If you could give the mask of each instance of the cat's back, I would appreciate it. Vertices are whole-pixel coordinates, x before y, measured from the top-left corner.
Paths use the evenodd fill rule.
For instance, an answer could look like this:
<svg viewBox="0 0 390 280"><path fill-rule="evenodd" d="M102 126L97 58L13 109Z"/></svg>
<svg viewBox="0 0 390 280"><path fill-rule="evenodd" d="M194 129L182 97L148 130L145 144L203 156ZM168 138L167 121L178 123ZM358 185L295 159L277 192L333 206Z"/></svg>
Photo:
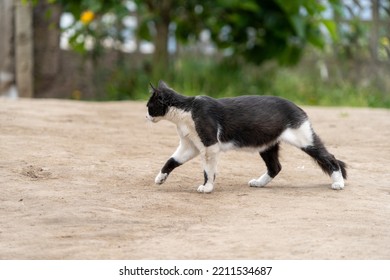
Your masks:
<svg viewBox="0 0 390 280"><path fill-rule="evenodd" d="M285 127L289 126L291 127L298 126L307 119L307 115L302 109L292 102L286 99L277 96L255 95L244 95L242 96L216 99L208 96L197 96L194 101L193 106L193 112L196 115L214 119L219 122L231 122L251 125L255 123L258 124L265 124Z"/></svg>
<svg viewBox="0 0 390 280"><path fill-rule="evenodd" d="M302 109L292 102L284 98L273 96L266 96L247 95L243 96L217 99L224 109L225 115L227 117L242 118L247 120L262 121L269 121L274 120L281 124L299 124L307 118L306 114Z"/></svg>
<svg viewBox="0 0 390 280"><path fill-rule="evenodd" d="M236 108L234 107L242 108L263 107L267 107L274 110L280 108L289 108L292 110L297 110L295 109L302 110L292 102L286 99L279 97L275 96L261 95L243 95L243 96L223 98L217 99L220 104L227 108Z"/></svg>
<svg viewBox="0 0 390 280"><path fill-rule="evenodd" d="M278 138L287 128L298 128L307 118L306 112L290 101L282 98L271 96L242 96L238 97L217 99L221 106L223 113L223 121L220 123L221 127L220 140L223 142L232 142L239 146L244 146L259 147L271 142Z"/></svg>

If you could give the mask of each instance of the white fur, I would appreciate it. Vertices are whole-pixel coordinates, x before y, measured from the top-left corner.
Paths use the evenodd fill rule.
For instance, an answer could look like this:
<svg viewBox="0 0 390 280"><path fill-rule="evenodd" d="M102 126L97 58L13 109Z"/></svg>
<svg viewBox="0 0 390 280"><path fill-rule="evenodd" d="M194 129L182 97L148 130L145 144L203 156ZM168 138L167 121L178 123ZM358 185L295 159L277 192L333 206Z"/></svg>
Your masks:
<svg viewBox="0 0 390 280"><path fill-rule="evenodd" d="M221 149L218 143L209 147L204 146L196 131L195 125L191 113L183 110L171 107L168 111L164 118L176 124L178 134L180 138L180 144L172 156L176 161L182 164L200 154L202 159L202 164L204 169L208 176L208 180L206 184L198 187L198 192L203 192L207 193L212 191L214 187L214 179L216 172L217 160L217 156Z"/></svg>
<svg viewBox="0 0 390 280"><path fill-rule="evenodd" d="M291 128L288 128L280 135L279 139L290 144L299 148L303 148L309 146L313 144L313 133L310 122L307 119L300 127L295 129Z"/></svg>
<svg viewBox="0 0 390 280"><path fill-rule="evenodd" d="M202 163L204 171L207 173L208 179L206 184L204 185L199 186L198 191L199 192L203 192L208 193L212 191L214 187L214 179L216 175L217 167L217 161L218 155L220 151L220 148L218 144L213 145L206 148L204 153L201 153Z"/></svg>
<svg viewBox="0 0 390 280"><path fill-rule="evenodd" d="M178 147L171 157L175 159L178 163L183 164L193 158L199 154L199 150L194 143L200 144L201 142L195 130L195 126L190 113L185 111L174 108L170 108L165 117L163 118L171 121L177 125L177 130L180 137L180 143ZM155 179L155 184L163 184L166 180L169 174L160 172ZM147 119L153 122L156 122L162 119L161 117L152 117L147 113Z"/></svg>
<svg viewBox="0 0 390 280"><path fill-rule="evenodd" d="M221 151L226 152L224 151L234 150L238 149L238 145L237 147L234 142L218 142L218 144L220 148Z"/></svg>
<svg viewBox="0 0 390 280"><path fill-rule="evenodd" d="M275 141L265 145L258 147L240 147L233 142L234 141L227 142L223 142L220 140L220 136L222 132L222 129L219 125L218 127L217 136L218 144L220 148L221 151L225 152L231 150L237 150L251 152L262 152L266 150L270 147L276 144L279 141Z"/></svg>
<svg viewBox="0 0 390 280"><path fill-rule="evenodd" d="M198 135L195 128L195 124L193 120L191 112L188 112L177 108L171 107L168 111L164 118L174 123L177 127L177 131L181 142L191 143L191 146L195 148L200 152L205 149L205 148Z"/></svg>
<svg viewBox="0 0 390 280"><path fill-rule="evenodd" d="M277 140L262 146L258 147L242 147L244 148L239 147L233 142L221 142L220 137L222 130L219 126L218 131L217 137L218 141L221 151L236 150L242 150L252 152L262 152L266 150L274 145L278 142L283 141L299 148L303 148L309 146L313 144L313 133L310 122L307 119L300 127L295 129L293 128L288 128L284 130Z"/></svg>
<svg viewBox="0 0 390 280"><path fill-rule="evenodd" d="M237 149L237 147L234 142L223 142L219 139L221 139L222 129L220 125L218 125L217 136L217 140L221 151L226 151L230 150Z"/></svg>
<svg viewBox="0 0 390 280"><path fill-rule="evenodd" d="M331 178L333 181L332 186L331 184L332 189L337 190L342 190L344 187L344 180L341 171L335 171L331 174Z"/></svg>
<svg viewBox="0 0 390 280"><path fill-rule="evenodd" d="M273 178L268 175L268 173L266 173L257 179L253 179L250 181L248 183L250 187L263 187L268 184L268 183L272 181Z"/></svg>
<svg viewBox="0 0 390 280"><path fill-rule="evenodd" d="M168 176L168 174L166 173L161 173L161 170L158 175L157 175L155 179L155 183L161 185L159 184L163 184L166 180Z"/></svg>
<svg viewBox="0 0 390 280"><path fill-rule="evenodd" d="M218 154L222 151L226 151L236 149L251 151L262 152L279 142L283 141L299 148L303 148L308 146L313 145L313 133L310 122L307 119L299 128L287 128L275 141L259 147L247 148L240 148L233 142L223 142L219 139L222 133L222 128L218 127L217 137L218 143L208 147L204 146L196 131L194 122L191 113L177 108L171 107L164 117L152 117L147 113L147 119L153 122L157 122L164 118L176 124L178 134L180 138L180 144L172 156L176 161L182 164L190 160L199 154L201 155L203 167L208 177L207 183L198 187L197 191L204 193L212 192L214 188L214 179L216 172ZM254 187L263 187L274 179L266 173L261 176L248 182L249 186ZM331 177L333 181L332 186L333 189L344 189L344 182L341 171L335 171ZM155 180L156 184L160 184L164 183L169 174L159 172Z"/></svg>
<svg viewBox="0 0 390 280"><path fill-rule="evenodd" d="M175 159L178 163L183 164L188 161L192 159L199 154L199 151L189 139L185 137L180 137L180 143L178 147L171 157Z"/></svg>
<svg viewBox="0 0 390 280"><path fill-rule="evenodd" d="M203 193L208 193L212 192L214 188L213 184L209 183L208 183L204 185L200 185L197 190L198 192Z"/></svg>
<svg viewBox="0 0 390 280"><path fill-rule="evenodd" d="M258 148L259 152L264 151L279 141L283 141L288 143L299 148L303 148L309 146L313 144L313 133L310 122L307 120L299 127L295 129L291 128L288 128L282 132L277 141L263 146ZM249 186L254 187L263 187L273 180L273 178L269 176L267 172L261 176L257 179L253 179L248 182Z"/></svg>
<svg viewBox="0 0 390 280"><path fill-rule="evenodd" d="M260 153L267 150L269 148L277 143L279 141L277 141L272 142L272 143L258 147L240 147L233 142L218 142L218 144L220 148L221 151L225 152L231 150L236 150L249 152L253 153L254 152L258 152Z"/></svg>
<svg viewBox="0 0 390 280"><path fill-rule="evenodd" d="M146 118L149 122L150 120L152 123L154 118L152 116L151 117L149 113L146 114Z"/></svg>

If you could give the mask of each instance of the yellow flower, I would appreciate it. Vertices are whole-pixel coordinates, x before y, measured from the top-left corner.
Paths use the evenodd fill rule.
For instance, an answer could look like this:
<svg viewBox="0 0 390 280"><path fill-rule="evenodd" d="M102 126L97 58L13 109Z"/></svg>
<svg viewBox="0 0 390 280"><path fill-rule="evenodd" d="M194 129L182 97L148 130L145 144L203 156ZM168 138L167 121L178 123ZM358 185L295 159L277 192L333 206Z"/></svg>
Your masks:
<svg viewBox="0 0 390 280"><path fill-rule="evenodd" d="M385 37L383 37L380 39L380 43L384 46L388 47L390 45L389 38Z"/></svg>
<svg viewBox="0 0 390 280"><path fill-rule="evenodd" d="M81 14L81 15L80 19L82 23L87 24L88 24L94 19L95 15L93 11L87 10L85 11Z"/></svg>

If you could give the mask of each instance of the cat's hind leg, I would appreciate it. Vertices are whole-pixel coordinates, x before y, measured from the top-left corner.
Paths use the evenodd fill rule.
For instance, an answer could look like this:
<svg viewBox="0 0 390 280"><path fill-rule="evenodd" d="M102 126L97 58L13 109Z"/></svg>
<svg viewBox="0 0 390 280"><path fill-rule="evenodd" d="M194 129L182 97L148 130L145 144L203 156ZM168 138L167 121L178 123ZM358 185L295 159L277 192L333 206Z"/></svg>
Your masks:
<svg viewBox="0 0 390 280"><path fill-rule="evenodd" d="M329 175L332 179L332 189L339 190L344 188L344 180L347 176L345 163L336 159L332 154L328 152L318 135L314 132L309 121L307 120L298 127L296 128L289 128L284 131L281 135L279 139L299 148L312 157L324 172Z"/></svg>
<svg viewBox="0 0 390 280"><path fill-rule="evenodd" d="M156 176L155 181L156 184L163 184L166 180L171 172L176 168L181 165L197 156L199 154L199 150L186 138L182 138L178 147L176 150L164 165L158 175Z"/></svg>
<svg viewBox="0 0 390 280"><path fill-rule="evenodd" d="M265 173L257 179L253 179L250 181L248 183L250 187L263 187L269 183L281 170L281 165L279 161L279 143L277 143L273 146L272 146L268 149L262 152L260 152L260 155L264 161L267 167L267 172Z"/></svg>

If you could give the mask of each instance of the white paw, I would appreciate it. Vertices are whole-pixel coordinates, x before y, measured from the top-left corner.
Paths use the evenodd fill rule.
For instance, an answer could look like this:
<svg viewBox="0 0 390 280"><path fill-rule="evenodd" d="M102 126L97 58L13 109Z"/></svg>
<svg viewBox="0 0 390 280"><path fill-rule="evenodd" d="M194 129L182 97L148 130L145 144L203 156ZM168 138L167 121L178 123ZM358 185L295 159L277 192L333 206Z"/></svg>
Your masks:
<svg viewBox="0 0 390 280"><path fill-rule="evenodd" d="M334 190L340 190L344 189L344 183L342 182L334 182L333 184L332 182L331 188Z"/></svg>
<svg viewBox="0 0 390 280"><path fill-rule="evenodd" d="M161 170L160 173L156 176L155 181L155 183L159 185L163 184L166 180L168 176L168 174L166 173L161 173Z"/></svg>
<svg viewBox="0 0 390 280"><path fill-rule="evenodd" d="M263 187L269 183L272 179L268 174L264 174L258 179L253 179L248 182L248 185L251 187Z"/></svg>
<svg viewBox="0 0 390 280"><path fill-rule="evenodd" d="M206 185L200 185L197 190L198 192L203 193L209 193L213 191L213 185L209 183L204 184Z"/></svg>
<svg viewBox="0 0 390 280"><path fill-rule="evenodd" d="M332 189L337 190L342 190L344 187L344 182L341 171L336 171L331 174L331 179L332 177L333 182L331 186Z"/></svg>
<svg viewBox="0 0 390 280"><path fill-rule="evenodd" d="M259 180L255 179L253 179L249 181L248 184L250 187L264 187L264 185L262 184L260 184Z"/></svg>

